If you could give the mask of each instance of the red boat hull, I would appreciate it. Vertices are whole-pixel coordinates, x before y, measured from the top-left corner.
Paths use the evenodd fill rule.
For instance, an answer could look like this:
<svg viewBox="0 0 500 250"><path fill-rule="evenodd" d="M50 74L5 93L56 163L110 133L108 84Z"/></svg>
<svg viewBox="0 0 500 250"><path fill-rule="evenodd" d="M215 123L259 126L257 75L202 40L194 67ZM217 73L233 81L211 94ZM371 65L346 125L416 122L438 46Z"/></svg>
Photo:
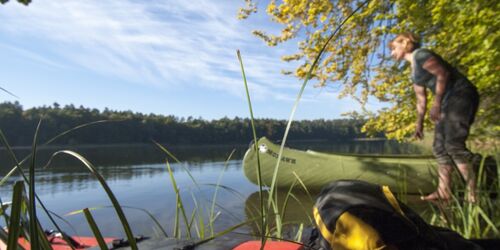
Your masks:
<svg viewBox="0 0 500 250"><path fill-rule="evenodd" d="M297 243L280 241L266 241L266 242L263 249L266 250L300 250L304 249L303 246ZM260 250L261 248L261 242L259 241L249 241L242 243L232 249L234 250Z"/></svg>
<svg viewBox="0 0 500 250"><path fill-rule="evenodd" d="M80 246L75 248L76 249L85 249L98 246L98 244L97 240L93 237L88 237L72 236L72 239L80 244ZM72 249L68 245L62 238L58 237L48 237L49 241L51 245L54 250L70 250ZM18 242L24 249L29 250L31 249L29 241L23 238L19 238ZM111 243L115 238L104 238L105 242L107 243Z"/></svg>

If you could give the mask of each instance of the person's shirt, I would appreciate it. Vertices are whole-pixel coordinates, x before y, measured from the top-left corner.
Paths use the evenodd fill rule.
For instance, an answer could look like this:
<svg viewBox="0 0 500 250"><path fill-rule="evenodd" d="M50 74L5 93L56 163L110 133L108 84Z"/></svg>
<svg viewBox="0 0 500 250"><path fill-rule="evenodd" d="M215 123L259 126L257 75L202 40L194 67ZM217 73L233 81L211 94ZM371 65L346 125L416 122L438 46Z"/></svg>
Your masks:
<svg viewBox="0 0 500 250"><path fill-rule="evenodd" d="M452 66L438 55L430 50L423 48L419 48L414 51L413 58L412 79L414 84L425 87L431 90L432 93L435 94L436 88L436 81L437 77L422 67L429 58L434 57L446 68L450 74L447 82L445 92L444 91L442 102L445 103L451 93L460 90L467 88L475 88L473 84L462 74L454 67Z"/></svg>

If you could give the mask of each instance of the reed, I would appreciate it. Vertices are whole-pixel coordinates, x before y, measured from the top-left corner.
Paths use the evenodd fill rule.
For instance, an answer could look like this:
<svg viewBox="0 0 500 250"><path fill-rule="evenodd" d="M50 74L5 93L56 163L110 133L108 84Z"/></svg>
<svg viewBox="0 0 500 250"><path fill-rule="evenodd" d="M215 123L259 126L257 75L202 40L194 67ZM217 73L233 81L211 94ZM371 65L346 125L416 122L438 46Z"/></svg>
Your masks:
<svg viewBox="0 0 500 250"><path fill-rule="evenodd" d="M15 165L9 172L9 173L0 180L0 187L17 169L24 180L29 186L28 210L30 214L30 220L25 222L30 225L30 233L25 234L26 238L35 239L33 244L36 248L40 248L38 242L40 237L45 250L48 245L43 230L39 225L36 215L36 206L35 199L36 199L48 218L58 231L61 231L59 225L56 223L51 214L36 194L34 181L35 175L36 146L36 140L41 124L41 119L37 126L33 140L32 153L24 158L22 161L19 161L15 155L2 130L0 128L0 139L7 150ZM30 175L29 180L20 165L31 157L32 161L29 167ZM67 242L71 249L75 249L74 248L67 237L63 235L63 240ZM29 181L33 179L33 182ZM59 136L53 137L58 138ZM62 133L69 132L66 131Z"/></svg>
<svg viewBox="0 0 500 250"><path fill-rule="evenodd" d="M237 56L240 63L241 70L244 84L246 93L247 99L250 115L251 126L253 138L254 143L253 144L254 149L257 154L257 177L259 189L259 196L260 206L259 204L260 210L259 209L261 221L260 219L260 226L261 230L267 229L266 214L266 210L264 209L263 196L263 190L261 168L259 152L257 144L258 139L257 137L256 130L254 122L254 118L252 105L245 72L241 55L239 49L237 52ZM266 237L265 238L266 232L261 237L261 245L263 246L265 245Z"/></svg>
<svg viewBox="0 0 500 250"><path fill-rule="evenodd" d="M201 244L217 237L219 237L233 230L249 223L248 221L240 222L237 227L231 227L228 229L218 233L215 232L215 222L222 212L216 212L216 207L224 210L223 206L218 205L217 201L217 197L220 189L226 190L236 195L243 200L244 198L240 193L235 190L220 184L224 174L235 151L234 149L224 162L224 166L215 184L204 184L214 188L214 192L211 199L209 200L210 205L206 211L207 206L202 206L203 200L199 198L191 191L191 199L193 202L193 208L188 219L188 213L185 202L183 198L173 172L172 167L167 159L166 164L173 190L176 196L176 209L173 228L173 238L182 238L182 234L181 219L184 223L186 236L189 239L193 238L192 231L194 228L198 241L196 244ZM162 145L156 142L154 142L166 155L178 163L188 175L195 186L196 191L201 191L201 186L195 179L188 169L182 163L178 158ZM225 210L226 214L231 215L230 211ZM236 216L232 216L236 219L239 220Z"/></svg>
<svg viewBox="0 0 500 250"><path fill-rule="evenodd" d="M221 213L216 211L218 194L221 189L237 192L221 185L222 177L235 150L233 150L226 161L223 169L216 182L208 211L204 210L199 198L191 192L191 198L194 204L192 211L188 211L168 158L169 157L178 163L182 163L165 147L154 141L154 143L167 155L166 166L176 198L175 207L175 222L172 229L174 238L184 238L181 223L185 226L185 237L192 239L194 229L198 240L193 246L200 245L248 224L258 222L259 234L263 247L267 239L288 240L284 238L284 228L290 225L296 225L297 229L292 241L300 241L304 230L304 223L290 223L285 221L288 206L292 199L302 205L302 201L293 193L299 185L312 202L312 195L297 174L293 183L285 193L279 193L277 188L280 160L277 160L269 190L263 187L261 176L261 169L252 104L240 51L236 51L240 65L250 113L252 133L254 140L253 146L257 154L257 168L259 195L259 204L257 216L220 232L216 233L215 224ZM0 212L8 226L8 234L0 229L0 238L8 243L9 250L18 248L17 240L19 235L24 234L28 237L34 249L50 249L43 234L37 218L37 201L46 213L50 214L36 195L35 188L35 162L38 144L37 140L41 122L39 122L33 140L32 151L29 157L18 161L0 129L0 137L16 164L7 175L0 180L0 186L15 172L19 170L25 181L18 182L14 185L10 217L6 212L3 203ZM489 199L489 192L482 190L477 203L467 203L462 201L458 192L453 194L450 206L444 207L442 203L431 207L431 215L430 220L432 224L445 226L460 233L467 238L500 237L500 210L496 209L498 202ZM68 155L78 159L99 182L110 200L119 218L132 249L138 249L131 229L123 211L124 208L139 209L146 212L162 232L165 237L169 237L159 222L145 209L121 206L104 179L98 172L91 162L78 153L68 150L61 150L53 154L47 164L49 166L53 158L59 155ZM370 1L365 1L354 10L331 34L315 58L302 84L292 108L284 133L277 159L281 159L286 141L298 106L306 86L329 43L349 20L356 13ZM84 213L89 225L99 242L100 247L105 249L102 236L97 225L90 212L94 208L86 208L70 214ZM22 211L27 206L29 215L29 234L24 233L20 223L23 216ZM83 127L109 121L99 121L79 126L64 132L53 138L43 145L46 145L65 135ZM406 199L406 172L400 172L401 183L399 187L401 200ZM484 183L484 158L478 174L478 184L481 188ZM183 164L179 164L189 176L198 190L200 186L187 168ZM25 175L20 165L29 159L29 176ZM29 193L26 203L23 196L24 182L29 186ZM310 211L304 211L312 225ZM278 198L284 195L284 202L280 203ZM49 216L58 229L58 226L49 214ZM496 192L500 191L496 185Z"/></svg>
<svg viewBox="0 0 500 250"><path fill-rule="evenodd" d="M106 193L112 204L116 212L124 230L130 245L131 249L138 249L136 241L122 208L120 204L102 175L98 172L91 162L84 157L77 153L73 151L67 150L61 150L56 152L50 157L49 161L46 166L50 166L50 164L55 157L59 155L68 155L73 157L80 161L87 169L99 182Z"/></svg>
<svg viewBox="0 0 500 250"><path fill-rule="evenodd" d="M466 238L500 238L500 211L498 210L499 200L490 198L492 194L498 194L500 190L498 183L498 178L492 186L486 181L485 162L485 157L482 158L477 176L477 201L474 203L469 202L463 197L467 197L465 183L458 183L453 189L452 195L450 201L438 201L429 205L430 217L429 222L434 225L446 227L457 232ZM498 156L495 160L498 161Z"/></svg>
<svg viewBox="0 0 500 250"><path fill-rule="evenodd" d="M17 171L19 172L29 186L29 196L27 205L29 214L29 221L25 221L31 226L26 238L30 240L31 247L34 249L51 249L50 245L47 240L38 220L36 214L36 201L37 201L58 231L61 231L51 214L45 207L43 203L36 194L35 189L35 168L37 144L37 139L41 123L41 119L36 129L33 141L31 154L19 162L2 131L0 129L0 138L16 165L9 171L9 173L0 180L0 186ZM112 193L104 179L96 170L91 163L82 156L75 152L67 150L62 150L53 154L46 165L49 166L53 158L60 154L66 154L76 158L87 167L87 168L99 181L113 204L128 238L132 249L137 249L137 245L133 236L132 232L117 200ZM109 121L97 121L77 126L61 133L50 139L42 145L48 145L61 137L84 127ZM20 166L30 158L29 173L29 179ZM74 248L67 238L64 235L63 238L73 250ZM21 207L11 208L11 213L17 213L16 209L21 209ZM16 237L17 242L17 235L9 233L9 236Z"/></svg>
<svg viewBox="0 0 500 250"><path fill-rule="evenodd" d="M211 235L212 236L214 236L214 230L215 232L214 225L215 221L220 213L215 213L215 211L217 196L219 189L221 186L221 182L223 175L227 169L228 165L228 163L231 159L233 155L235 152L234 148L231 153L229 155L224 164L223 170L221 172L217 180L217 181L212 199L211 207L209 213L209 227Z"/></svg>
<svg viewBox="0 0 500 250"><path fill-rule="evenodd" d="M99 246L101 249L102 250L108 250L107 244L105 242L101 232L100 231L89 209L87 208L86 208L82 210L92 231L95 237L98 242Z"/></svg>
<svg viewBox="0 0 500 250"><path fill-rule="evenodd" d="M18 249L18 237L20 234L20 222L22 207L24 184L22 181L17 181L13 188L12 205L10 219L8 226L8 232L7 249Z"/></svg>
<svg viewBox="0 0 500 250"><path fill-rule="evenodd" d="M180 238L181 236L179 222L179 213L181 213L185 224L187 228L186 230L188 239L192 238L191 237L191 228L190 226L191 224L187 218L186 211L184 207L184 203L183 203L179 188L178 187L170 165L168 161L169 160L166 161L167 169L169 174L173 189L176 195L176 211L175 215L174 234L173 234L175 238Z"/></svg>
<svg viewBox="0 0 500 250"><path fill-rule="evenodd" d="M256 130L253 121L253 111L246 77L240 53L238 50L237 54L240 64L247 97L248 104L250 111L252 130L254 138L254 148L257 153L257 169L259 192L260 201L261 231L261 235L262 249L265 245L265 242L269 233L269 228L266 219L268 214L273 214L275 224L273 228L275 232L274 235L278 238L282 238L283 219L282 212L279 207L278 200L277 177L279 173L280 160L283 154L283 150L286 142L295 113L303 93L312 74L321 57L329 43L341 29L346 22L356 13L370 1L368 0L359 5L350 15L345 18L328 38L325 42L315 58L310 68L307 73L291 111L285 130L278 155L270 187L267 191L268 193L268 200L267 205L264 205L262 196L264 191L262 187L261 170L259 155L259 151L256 144L257 142ZM292 187L286 194L286 199L285 206L292 191Z"/></svg>
<svg viewBox="0 0 500 250"><path fill-rule="evenodd" d="M29 222L30 234L30 244L33 249L38 249L40 248L38 240L39 237L37 227L36 205L36 201L34 197L35 191L35 166L37 143L38 134L40 129L41 118L37 126L33 140L32 147L31 160L29 168L29 210L29 214L30 218ZM43 238L45 236L42 234Z"/></svg>
<svg viewBox="0 0 500 250"><path fill-rule="evenodd" d="M285 202L282 204L280 212L280 205L278 202L278 192L274 192L274 197L272 190L276 189L272 185L270 189L264 190L263 187L261 177L260 153L257 147L257 137L254 122L253 111L252 104L248 88L248 86L241 53L237 50L237 56L240 63L244 85L246 90L247 100L250 112L251 120L250 118L254 143L251 145L257 153L257 169L259 192L259 203L258 212L260 220L258 227L260 232L261 246L264 247L266 240L270 237L274 237L279 239L283 239L283 220L289 197L293 196L292 191L295 184L291 186L285 196ZM266 192L268 197L268 204L266 207L264 200L264 192ZM275 224L271 225L270 226L269 221L273 219ZM301 185L305 187L302 181L300 181ZM302 234L301 230L298 234ZM300 180L297 175L297 180ZM274 178L277 173L275 173Z"/></svg>
<svg viewBox="0 0 500 250"><path fill-rule="evenodd" d="M169 237L165 230L161 225L159 221L154 217L152 213L145 209L136 207L128 206L120 206L124 209L130 209L140 211L146 214L151 220L155 225L157 229L161 232L163 236L167 238ZM82 210L76 210L65 214L64 216L71 216L79 214L84 213L84 209L80 209ZM102 209L106 209L113 208L113 206L100 206L96 207L86 208L90 211ZM65 220L62 217L61 220Z"/></svg>

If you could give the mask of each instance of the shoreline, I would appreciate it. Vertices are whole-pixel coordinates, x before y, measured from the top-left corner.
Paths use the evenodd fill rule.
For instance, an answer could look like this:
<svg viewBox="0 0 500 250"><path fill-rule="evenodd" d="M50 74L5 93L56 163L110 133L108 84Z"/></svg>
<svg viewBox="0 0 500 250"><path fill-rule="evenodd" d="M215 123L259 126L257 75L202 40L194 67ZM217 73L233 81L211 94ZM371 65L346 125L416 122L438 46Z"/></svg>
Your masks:
<svg viewBox="0 0 500 250"><path fill-rule="evenodd" d="M121 147L142 147L153 146L156 144L152 143L123 143L101 144L69 144L47 145L38 145L37 148L42 149L67 148L98 148ZM223 143L211 144L207 143L201 144L176 144L166 143L158 142L163 145L167 145L170 147L184 148L197 147L245 147L249 145L247 144L251 142L246 143ZM382 138L352 138L354 139L344 140L332 141L324 139L314 139L292 140L287 140L288 143L331 143L346 142L369 141L384 141L388 139ZM33 148L31 145L24 145L22 146L11 146L11 149L16 150L25 150ZM0 147L0 151L6 150L5 146Z"/></svg>

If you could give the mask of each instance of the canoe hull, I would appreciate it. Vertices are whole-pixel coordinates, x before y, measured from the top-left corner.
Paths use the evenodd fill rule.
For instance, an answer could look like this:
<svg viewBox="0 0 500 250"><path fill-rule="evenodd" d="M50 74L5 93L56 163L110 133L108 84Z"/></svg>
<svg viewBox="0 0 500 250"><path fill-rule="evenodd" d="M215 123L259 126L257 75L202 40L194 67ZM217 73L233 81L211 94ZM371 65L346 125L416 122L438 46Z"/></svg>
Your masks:
<svg viewBox="0 0 500 250"><path fill-rule="evenodd" d="M297 177L309 189L316 190L320 189L329 182L342 179L358 179L381 185L388 185L394 192L416 194L428 193L435 190L436 172L437 165L432 157L410 156L392 156L358 155L329 154L310 151L303 151L285 148L280 161L275 185L279 188L288 188L295 182L298 186ZM257 164L257 154L259 155L261 170L261 178L263 185L270 187L277 162L280 146L273 143L266 138L260 138L257 143L258 149L256 153L253 144L247 151L243 160L243 167L246 177L252 182L258 185Z"/></svg>

